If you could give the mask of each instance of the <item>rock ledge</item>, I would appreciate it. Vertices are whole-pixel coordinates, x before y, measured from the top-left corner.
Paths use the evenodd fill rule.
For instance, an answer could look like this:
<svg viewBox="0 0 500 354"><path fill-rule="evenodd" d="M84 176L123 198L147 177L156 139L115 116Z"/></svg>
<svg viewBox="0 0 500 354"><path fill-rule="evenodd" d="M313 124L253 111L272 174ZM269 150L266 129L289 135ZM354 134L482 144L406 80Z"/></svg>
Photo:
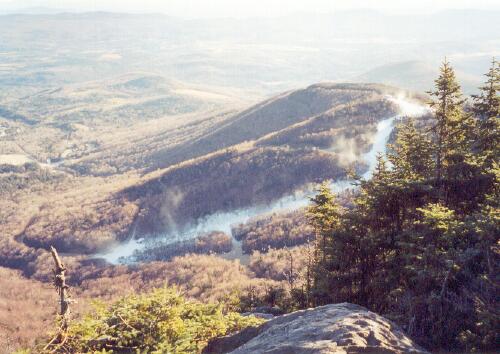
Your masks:
<svg viewBox="0 0 500 354"><path fill-rule="evenodd" d="M215 339L204 349L203 354L222 354L226 353L239 354L261 353L276 354L306 354L347 353L427 353L404 334L400 327L388 320L360 306L346 303L322 306L312 309L304 310L277 317L256 328L249 328L231 336Z"/></svg>

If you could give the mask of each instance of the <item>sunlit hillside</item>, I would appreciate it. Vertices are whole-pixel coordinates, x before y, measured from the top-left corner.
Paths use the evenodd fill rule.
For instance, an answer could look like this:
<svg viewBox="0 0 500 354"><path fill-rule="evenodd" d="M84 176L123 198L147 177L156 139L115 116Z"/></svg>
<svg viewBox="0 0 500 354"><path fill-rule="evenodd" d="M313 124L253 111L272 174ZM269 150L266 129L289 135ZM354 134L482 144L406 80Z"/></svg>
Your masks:
<svg viewBox="0 0 500 354"><path fill-rule="evenodd" d="M282 0L146 0L142 2L110 0L0 0L0 353L140 353L215 354L291 353L302 354L351 353L499 353L500 231L499 227L500 5L488 0L396 1Z"/></svg>

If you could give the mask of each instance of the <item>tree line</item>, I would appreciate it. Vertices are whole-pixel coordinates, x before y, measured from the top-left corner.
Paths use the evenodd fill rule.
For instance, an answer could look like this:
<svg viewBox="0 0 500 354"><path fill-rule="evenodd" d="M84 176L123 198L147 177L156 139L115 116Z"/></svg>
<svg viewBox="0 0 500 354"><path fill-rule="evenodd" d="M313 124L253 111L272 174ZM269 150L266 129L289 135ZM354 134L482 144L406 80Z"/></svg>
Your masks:
<svg viewBox="0 0 500 354"><path fill-rule="evenodd" d="M434 89L428 92L433 116L431 127L418 129L413 119L407 119L397 128L397 135L386 156L379 156L372 180L357 179L359 190L353 208L343 210L326 184L321 185L309 208L308 215L317 235L305 287L302 292L302 305L313 306L347 301L363 305L394 320L405 328L407 333L429 349L462 350L493 350L499 341L498 291L500 198L499 191L499 158L500 66L494 59L485 83L471 100L466 100L462 94L453 69L447 60L442 65Z"/></svg>

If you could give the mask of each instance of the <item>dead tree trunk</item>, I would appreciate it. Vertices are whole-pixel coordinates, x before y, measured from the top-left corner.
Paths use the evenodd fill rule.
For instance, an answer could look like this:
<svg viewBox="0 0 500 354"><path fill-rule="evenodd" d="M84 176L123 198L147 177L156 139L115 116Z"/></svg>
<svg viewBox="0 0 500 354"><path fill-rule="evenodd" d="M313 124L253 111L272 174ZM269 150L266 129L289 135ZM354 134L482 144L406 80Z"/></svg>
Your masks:
<svg viewBox="0 0 500 354"><path fill-rule="evenodd" d="M62 332L66 331L68 327L71 313L70 308L70 303L71 301L68 292L70 287L66 284L65 273L66 269L59 256L56 249L52 246L50 250L55 263L54 276L54 285L59 293L60 299L60 305L61 327Z"/></svg>
<svg viewBox="0 0 500 354"><path fill-rule="evenodd" d="M55 248L51 246L50 251L56 268L53 270L54 276L53 283L59 295L60 311L61 324L57 334L42 350L43 353L67 352L63 350L67 337L67 331L69 324L71 311L70 310L70 303L72 302L69 296L69 287L66 283L65 273L66 269L59 256Z"/></svg>

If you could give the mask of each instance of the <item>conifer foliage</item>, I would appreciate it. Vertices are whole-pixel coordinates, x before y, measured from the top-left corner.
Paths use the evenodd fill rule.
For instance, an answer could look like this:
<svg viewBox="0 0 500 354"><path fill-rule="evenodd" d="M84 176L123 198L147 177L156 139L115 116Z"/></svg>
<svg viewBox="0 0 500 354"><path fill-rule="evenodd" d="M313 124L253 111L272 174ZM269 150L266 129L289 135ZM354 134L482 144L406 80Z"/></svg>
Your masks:
<svg viewBox="0 0 500 354"><path fill-rule="evenodd" d="M500 199L499 138L498 134L500 77L498 63L494 61L479 95L473 97L472 110L468 109L451 65L446 60L442 65L434 90L430 91L433 120L431 129L419 129L413 120L409 120L398 128L397 136L388 156L380 156L372 179L368 181L361 180L354 207L337 216L328 228L319 228L320 238L328 240L327 247L318 242L321 266L316 267L315 279L320 288L312 293L316 304L347 301L364 305L397 321L420 343L430 349L461 350L493 350L498 342L499 315L498 310L499 271ZM313 202L314 217L311 222L318 226L318 220L332 220L333 200L323 186ZM318 207L318 200L327 200L328 207Z"/></svg>
<svg viewBox="0 0 500 354"><path fill-rule="evenodd" d="M500 140L500 128L499 124L500 108L500 98L498 94L500 90L500 63L493 59L491 68L485 75L487 79L484 86L480 87L480 94L473 96L474 102L473 111L478 120L477 139L476 143L477 151L482 155L489 167L497 159L500 154L500 147L498 143Z"/></svg>
<svg viewBox="0 0 500 354"><path fill-rule="evenodd" d="M335 230L337 229L340 221L341 209L336 202L334 194L330 190L328 182L324 182L319 186L317 195L311 198L311 205L308 209L307 214L312 226L313 226L316 234L316 242L312 259L309 264L310 270L306 273L311 274L312 269L314 276L307 280L307 294L313 294L312 298L308 295L309 305L316 305L314 300L324 296L323 292L328 292L328 281L325 277L321 276L327 268L331 260L333 243Z"/></svg>
<svg viewBox="0 0 500 354"><path fill-rule="evenodd" d="M210 339L236 332L244 328L261 324L263 321L254 317L244 317L237 313L224 311L223 306L219 304L204 304L185 300L174 288L161 288L145 294L128 296L108 306L101 304L96 304L94 312L86 315L82 320L72 323L68 328L64 342L54 351L46 352L71 353L168 353L187 354L200 353Z"/></svg>

